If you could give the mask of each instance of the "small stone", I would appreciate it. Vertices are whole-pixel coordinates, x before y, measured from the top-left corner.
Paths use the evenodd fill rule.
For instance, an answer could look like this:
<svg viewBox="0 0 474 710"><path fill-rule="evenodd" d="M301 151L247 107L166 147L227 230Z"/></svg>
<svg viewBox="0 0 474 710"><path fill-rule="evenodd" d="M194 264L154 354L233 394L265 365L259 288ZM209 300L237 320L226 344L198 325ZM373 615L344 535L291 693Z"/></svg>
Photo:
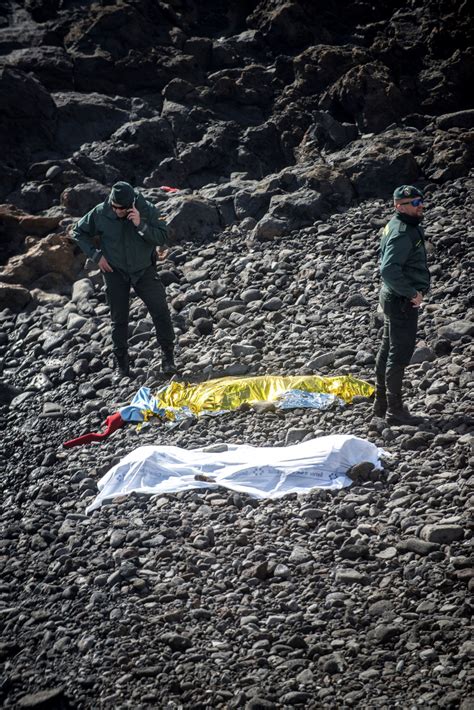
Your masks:
<svg viewBox="0 0 474 710"><path fill-rule="evenodd" d="M424 526L421 531L421 538L429 542L441 544L450 544L455 541L460 540L464 537L464 528L458 525L442 524L430 524Z"/></svg>
<svg viewBox="0 0 474 710"><path fill-rule="evenodd" d="M321 509L317 508L306 508L301 510L301 517L309 521L313 522L321 519L325 517L325 511Z"/></svg>
<svg viewBox="0 0 474 710"><path fill-rule="evenodd" d="M25 695L18 700L18 708L33 708L36 710L53 710L62 708L67 706L67 701L64 694L64 690L61 686L56 688L49 689Z"/></svg>
<svg viewBox="0 0 474 710"><path fill-rule="evenodd" d="M378 559L385 560L389 560L395 558L397 555L397 549L394 547L388 547L381 551L375 555Z"/></svg>
<svg viewBox="0 0 474 710"><path fill-rule="evenodd" d="M53 179L60 174L63 170L61 166L57 165L53 165L46 171L45 176L47 180Z"/></svg>
<svg viewBox="0 0 474 710"><path fill-rule="evenodd" d="M335 580L337 583L350 584L358 584L365 585L369 584L369 580L368 576L354 569L338 569L335 576Z"/></svg>
<svg viewBox="0 0 474 710"><path fill-rule="evenodd" d="M375 627L376 628L368 633L368 638L380 644L384 644L393 639L398 638L401 632L400 626L393 624L380 624Z"/></svg>
<svg viewBox="0 0 474 710"><path fill-rule="evenodd" d="M465 336L470 336L474 335L474 322L469 320L458 320L448 324L450 325L440 327L438 331L440 336L451 341L456 341Z"/></svg>
<svg viewBox="0 0 474 710"><path fill-rule="evenodd" d="M124 543L126 539L126 533L122 531L118 530L114 530L110 538L109 543L111 547L116 549L121 547Z"/></svg>
<svg viewBox="0 0 474 710"><path fill-rule="evenodd" d="M399 552L413 552L419 555L426 555L430 553L439 549L439 545L434 543L425 541L418 538L409 538L401 540L399 543L397 543L396 547Z"/></svg>
<svg viewBox="0 0 474 710"><path fill-rule="evenodd" d="M304 548L297 546L292 551L289 558L289 561L297 565L302 564L308 561L313 559L312 553L308 550Z"/></svg>
<svg viewBox="0 0 474 710"><path fill-rule="evenodd" d="M278 297L274 297L264 302L262 308L265 310L272 311L276 311L280 310L283 306L283 304L282 300Z"/></svg>
<svg viewBox="0 0 474 710"><path fill-rule="evenodd" d="M285 565L280 563L278 564L277 564L273 572L274 577L279 577L285 579L286 579L291 576L291 572L290 569Z"/></svg>
<svg viewBox="0 0 474 710"><path fill-rule="evenodd" d="M192 646L192 642L190 638L180 634L170 633L164 633L159 639L166 644L174 651L181 652L185 651Z"/></svg>
<svg viewBox="0 0 474 710"><path fill-rule="evenodd" d="M307 436L312 434L312 431L305 428L298 428L290 428L287 432L285 441L286 445L290 445L301 441Z"/></svg>

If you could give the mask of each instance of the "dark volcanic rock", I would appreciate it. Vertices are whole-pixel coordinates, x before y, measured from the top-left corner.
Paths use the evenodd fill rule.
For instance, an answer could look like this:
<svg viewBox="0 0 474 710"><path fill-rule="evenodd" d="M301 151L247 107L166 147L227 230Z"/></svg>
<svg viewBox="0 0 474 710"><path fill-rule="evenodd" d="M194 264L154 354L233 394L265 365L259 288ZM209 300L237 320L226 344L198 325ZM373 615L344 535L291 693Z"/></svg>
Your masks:
<svg viewBox="0 0 474 710"><path fill-rule="evenodd" d="M28 0L24 3L0 2L0 148L0 401L2 661L1 703L6 707L89 708L93 707L180 708L373 707L469 707L469 664L472 654L469 595L473 588L469 509L473 459L472 164L472 106L468 103L473 64L472 13L467 3L380 4L291 0L233 3L205 2ZM222 376L273 374L351 375L371 381L383 321L377 312L379 235L391 212L391 195L398 184L414 182L425 190L427 248L434 281L420 311L417 350L406 372L406 400L425 419L418 427L391 427L371 416L371 402L359 397L349 406L279 411L273 403L261 403L219 416L122 428L100 443L64 450L63 442L88 431L102 431L105 418L130 401L140 386L167 384L155 376L160 357L152 322L138 298L131 298L129 335L132 378L114 378L108 309L101 275L66 235L71 222L104 198L118 179L128 179L156 205L169 224L171 247L160 250L158 264L176 330L180 377L191 382ZM217 487L157 496L123 495L86 517L100 478L137 445L166 445L222 451L230 444L281 446L332 433L361 435L385 450L383 474L366 462L352 468L350 488L263 501Z"/></svg>
<svg viewBox="0 0 474 710"><path fill-rule="evenodd" d="M52 151L54 131L57 109L51 96L37 80L21 71L8 67L0 68L0 94L2 98L2 111L0 117L0 139L2 174L0 182L0 199L3 200L19 183L20 171L35 161L35 157L48 150Z"/></svg>

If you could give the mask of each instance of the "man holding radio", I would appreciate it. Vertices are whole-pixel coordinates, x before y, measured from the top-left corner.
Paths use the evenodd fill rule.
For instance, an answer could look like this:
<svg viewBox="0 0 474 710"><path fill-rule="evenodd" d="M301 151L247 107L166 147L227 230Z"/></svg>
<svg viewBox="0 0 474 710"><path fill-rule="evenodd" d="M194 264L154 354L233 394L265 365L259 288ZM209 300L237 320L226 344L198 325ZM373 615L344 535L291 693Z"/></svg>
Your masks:
<svg viewBox="0 0 474 710"><path fill-rule="evenodd" d="M73 227L72 236L85 254L97 264L103 274L111 317L113 350L117 368L122 376L130 375L128 347L129 298L131 286L145 304L153 320L157 338L163 352L162 367L164 374L169 375L176 373L174 358L174 333L164 288L156 271L156 248L165 245L167 233L166 223L161 219L155 206L149 202L128 183L121 181L113 185L109 198L91 210Z"/></svg>
<svg viewBox="0 0 474 710"><path fill-rule="evenodd" d="M384 314L384 327L382 341L376 360L376 392L373 412L375 416L385 417L388 424L398 425L419 423L421 419L410 414L402 401L402 383L406 366L410 363L415 347L418 322L419 307L430 286L430 275L427 264L424 233L421 223L423 218L424 198L422 191L411 185L402 185L395 190L393 195L395 214L382 231L380 270L382 282L380 301Z"/></svg>

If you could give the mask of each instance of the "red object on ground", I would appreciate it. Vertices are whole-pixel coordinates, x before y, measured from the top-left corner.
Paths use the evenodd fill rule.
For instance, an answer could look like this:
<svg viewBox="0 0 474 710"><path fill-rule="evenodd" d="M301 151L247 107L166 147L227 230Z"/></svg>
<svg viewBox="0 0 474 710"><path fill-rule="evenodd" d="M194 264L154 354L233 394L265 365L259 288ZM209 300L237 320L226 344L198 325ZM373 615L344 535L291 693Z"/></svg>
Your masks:
<svg viewBox="0 0 474 710"><path fill-rule="evenodd" d="M162 185L164 186L160 186L160 189L166 192L172 193L180 191L179 190L179 189L168 186Z"/></svg>
<svg viewBox="0 0 474 710"><path fill-rule="evenodd" d="M105 421L106 428L104 432L100 433L95 432L91 432L65 442L63 444L64 448L69 448L89 443L93 441L100 441L108 437L112 433L126 424L126 423L122 418L119 411L113 414L108 416Z"/></svg>

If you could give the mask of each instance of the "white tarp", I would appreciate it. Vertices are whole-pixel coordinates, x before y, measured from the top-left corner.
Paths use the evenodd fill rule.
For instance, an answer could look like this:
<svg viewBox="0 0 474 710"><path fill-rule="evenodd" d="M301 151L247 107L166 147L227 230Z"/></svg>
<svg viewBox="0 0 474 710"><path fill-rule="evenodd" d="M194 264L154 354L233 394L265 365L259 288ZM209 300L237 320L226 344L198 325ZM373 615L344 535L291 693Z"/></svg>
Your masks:
<svg viewBox="0 0 474 710"><path fill-rule="evenodd" d="M134 492L149 494L161 494L199 488L208 488L217 485L258 498L278 498L293 492L304 494L315 488L338 489L349 486L352 481L345 473L355 464L369 462L381 469L379 457L382 451L366 440L350 435L332 435L314 439L289 447L255 447L247 445L229 445L214 447L215 451L200 448L188 450L172 446L141 446L126 456L98 481L99 494L85 512L96 510L105 501ZM197 475L211 477L215 482L195 480Z"/></svg>

